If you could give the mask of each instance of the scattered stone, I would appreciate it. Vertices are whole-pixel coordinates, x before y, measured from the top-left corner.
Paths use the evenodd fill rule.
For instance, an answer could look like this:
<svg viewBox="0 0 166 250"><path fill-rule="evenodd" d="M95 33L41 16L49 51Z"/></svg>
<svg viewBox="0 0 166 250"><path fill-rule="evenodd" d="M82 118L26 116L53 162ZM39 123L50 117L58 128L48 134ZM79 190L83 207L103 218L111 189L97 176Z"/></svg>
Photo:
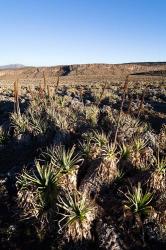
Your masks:
<svg viewBox="0 0 166 250"><path fill-rule="evenodd" d="M105 222L101 219L97 222L96 229L98 239L99 247L103 250L120 250L125 249L124 244L120 236L120 235L112 224L110 220L109 220Z"/></svg>

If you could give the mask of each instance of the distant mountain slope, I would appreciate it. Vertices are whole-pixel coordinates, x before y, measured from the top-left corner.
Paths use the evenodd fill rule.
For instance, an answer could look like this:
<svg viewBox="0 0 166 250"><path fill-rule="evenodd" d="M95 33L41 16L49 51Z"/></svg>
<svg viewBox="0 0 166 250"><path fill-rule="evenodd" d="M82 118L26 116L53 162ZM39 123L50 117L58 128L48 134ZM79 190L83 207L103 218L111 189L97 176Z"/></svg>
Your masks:
<svg viewBox="0 0 166 250"><path fill-rule="evenodd" d="M113 79L118 80L124 79L128 74L133 75L138 77L143 76L162 77L166 76L166 62L145 62L143 63L139 62L137 63L111 64L83 64L67 65L63 65L47 67L28 67L21 65L11 65L0 67L0 80L19 79L24 79L26 80L31 79L35 81L39 79L43 79L43 72L45 73L45 77L53 79L59 76L65 80L69 78L71 82L77 82L77 80L81 79L80 81L87 82L87 78L89 81L97 79L98 80L108 79L113 80Z"/></svg>
<svg viewBox="0 0 166 250"><path fill-rule="evenodd" d="M0 69L13 69L26 67L24 65L20 64L9 64L11 65L6 65L0 66Z"/></svg>

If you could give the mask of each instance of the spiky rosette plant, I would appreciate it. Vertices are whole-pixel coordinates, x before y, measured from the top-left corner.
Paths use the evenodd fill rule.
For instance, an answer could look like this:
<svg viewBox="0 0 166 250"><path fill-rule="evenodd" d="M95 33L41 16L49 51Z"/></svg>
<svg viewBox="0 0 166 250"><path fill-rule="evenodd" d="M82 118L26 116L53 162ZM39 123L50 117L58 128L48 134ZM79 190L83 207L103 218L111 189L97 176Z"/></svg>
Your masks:
<svg viewBox="0 0 166 250"><path fill-rule="evenodd" d="M64 131L67 131L69 128L69 124L67 120L67 116L64 112L62 113L57 113L56 111L56 114L54 118L54 122L56 127Z"/></svg>
<svg viewBox="0 0 166 250"><path fill-rule="evenodd" d="M8 141L9 140L9 136L7 132L0 127L0 145L5 145Z"/></svg>
<svg viewBox="0 0 166 250"><path fill-rule="evenodd" d="M140 138L134 138L132 145L132 150L131 159L133 166L139 169L142 169L147 168L150 164L148 163L153 163L153 158L154 160L153 154L153 150L149 147L147 147L148 143L148 142Z"/></svg>
<svg viewBox="0 0 166 250"><path fill-rule="evenodd" d="M51 105L46 111L52 124L54 129L56 132L54 139L54 143L56 144L60 144L61 141L62 145L64 142L70 138L70 132L73 132L74 128L75 129L77 122L76 112L72 112L71 108L67 107L60 109L56 105L51 104Z"/></svg>
<svg viewBox="0 0 166 250"><path fill-rule="evenodd" d="M118 160L116 150L116 146L113 144L109 144L102 148L101 156L93 162L91 164L89 168L87 173L82 181L80 186L80 190L84 190L84 192L89 193L94 192L97 194L103 184L107 184L109 185L117 176L117 164Z"/></svg>
<svg viewBox="0 0 166 250"><path fill-rule="evenodd" d="M30 219L35 218L39 227L39 231L48 230L51 226L50 222L55 216L55 212L58 192L57 177L51 166L42 166L36 161L36 171L30 174L25 169L23 172L18 178L17 182L18 190L18 204L23 211L21 217L24 219Z"/></svg>
<svg viewBox="0 0 166 250"><path fill-rule="evenodd" d="M159 153L158 151L158 156L155 163L155 169L151 176L150 181L149 179L150 187L151 189L155 191L154 192L162 193L166 192L166 157L161 158L159 157Z"/></svg>
<svg viewBox="0 0 166 250"><path fill-rule="evenodd" d="M42 113L41 109L38 113L35 109L35 112L33 109L29 109L28 115L29 119L29 123L33 134L36 135L46 135L46 134L50 127L49 128L48 118L46 114L42 114Z"/></svg>
<svg viewBox="0 0 166 250"><path fill-rule="evenodd" d="M95 218L96 213L94 204L88 199L84 193L80 193L77 191L70 192L66 190L63 196L58 196L58 201L59 213L62 218L60 219L59 224L60 232L64 234L66 239L70 240L71 239L74 241L85 239L90 239L91 237L91 225L93 221Z"/></svg>
<svg viewBox="0 0 166 250"><path fill-rule="evenodd" d="M125 176L125 172L123 170L117 169L116 178L116 183L122 183L123 180Z"/></svg>
<svg viewBox="0 0 166 250"><path fill-rule="evenodd" d="M23 134L27 132L29 128L29 122L27 116L23 114L17 113L12 113L10 117L11 123L11 125L14 129L16 135L18 135Z"/></svg>
<svg viewBox="0 0 166 250"><path fill-rule="evenodd" d="M130 146L123 143L121 147L120 145L120 152L121 158L123 158L125 160L130 159L131 155L131 150Z"/></svg>
<svg viewBox="0 0 166 250"><path fill-rule="evenodd" d="M93 131L93 140L96 145L101 148L105 146L109 143L109 136L106 135L103 131L99 132L97 131Z"/></svg>
<svg viewBox="0 0 166 250"><path fill-rule="evenodd" d="M128 170L128 168L131 164L131 149L130 145L128 145L124 143L121 145L120 146L120 159L119 163L121 168L127 170Z"/></svg>
<svg viewBox="0 0 166 250"><path fill-rule="evenodd" d="M64 108L67 104L67 98L69 97L65 96L57 96L57 101L58 105L60 108Z"/></svg>
<svg viewBox="0 0 166 250"><path fill-rule="evenodd" d="M115 144L111 143L113 144L109 144L104 147L103 147L102 151L102 155L103 159L101 165L101 175L103 176L103 180L105 178L108 182L112 181L117 175L117 164L118 160L116 150L117 149L115 145Z"/></svg>
<svg viewBox="0 0 166 250"><path fill-rule="evenodd" d="M126 114L122 112L120 118L120 119L118 122L119 117L118 117L116 112L114 110L113 115L115 124L116 126L119 121L118 132L117 138L119 142L123 141L127 141L131 140L131 139L136 133L141 126L140 121L134 118L130 115Z"/></svg>
<svg viewBox="0 0 166 250"><path fill-rule="evenodd" d="M99 109L97 106L93 105L89 106L86 106L85 109L85 117L87 121L91 126L92 124L92 127L96 126L98 121Z"/></svg>
<svg viewBox="0 0 166 250"><path fill-rule="evenodd" d="M165 152L166 150L166 125L163 125L161 129L160 134L158 136L158 142L160 149L164 150Z"/></svg>
<svg viewBox="0 0 166 250"><path fill-rule="evenodd" d="M139 181L138 186L137 186L131 189L133 190L131 192L128 188L128 192L127 193L123 193L126 199L125 206L127 206L133 213L138 214L141 216L147 215L151 210L152 209L152 205L151 207L150 204L153 198L153 194L149 192L143 192L143 190L141 186L141 184Z"/></svg>
<svg viewBox="0 0 166 250"><path fill-rule="evenodd" d="M92 153L93 153L92 149L92 145L93 145L90 138L87 138L89 139L82 141L84 142L79 142L79 145L82 156L87 160L93 159L92 158Z"/></svg>
<svg viewBox="0 0 166 250"><path fill-rule="evenodd" d="M82 162L83 160L80 154L75 154L75 149L74 145L71 149L66 150L64 146L60 145L61 146L57 146L50 151L49 150L48 154L50 158L50 163L58 173L59 175L59 180L62 186L63 185L65 187L72 188L70 189L76 188L77 182L77 174L79 166Z"/></svg>
<svg viewBox="0 0 166 250"><path fill-rule="evenodd" d="M101 132L97 131L94 130L92 133L92 138L91 136L92 142L92 150L91 148L92 157L93 159L97 158L101 156L101 154L103 147L107 146L109 143L109 136L107 136L102 130Z"/></svg>

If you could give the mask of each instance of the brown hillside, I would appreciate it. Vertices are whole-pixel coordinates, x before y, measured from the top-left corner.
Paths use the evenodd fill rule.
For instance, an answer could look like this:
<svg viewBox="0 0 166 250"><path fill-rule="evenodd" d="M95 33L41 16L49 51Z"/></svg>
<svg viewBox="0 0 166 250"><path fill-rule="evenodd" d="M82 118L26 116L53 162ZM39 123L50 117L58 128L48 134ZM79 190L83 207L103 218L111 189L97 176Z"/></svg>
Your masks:
<svg viewBox="0 0 166 250"><path fill-rule="evenodd" d="M37 82L43 78L43 73L44 71L49 83L54 82L52 78L60 76L61 78L61 82L67 82L65 83L72 82L88 82L106 80L112 81L115 80L122 80L129 74L133 74L135 78L146 77L162 77L166 75L166 63L129 63L125 64L92 64L72 65L68 65L48 67L28 67L13 69L6 69L0 70L0 81L13 80L17 78L21 80L26 84L28 79L30 82L37 81Z"/></svg>

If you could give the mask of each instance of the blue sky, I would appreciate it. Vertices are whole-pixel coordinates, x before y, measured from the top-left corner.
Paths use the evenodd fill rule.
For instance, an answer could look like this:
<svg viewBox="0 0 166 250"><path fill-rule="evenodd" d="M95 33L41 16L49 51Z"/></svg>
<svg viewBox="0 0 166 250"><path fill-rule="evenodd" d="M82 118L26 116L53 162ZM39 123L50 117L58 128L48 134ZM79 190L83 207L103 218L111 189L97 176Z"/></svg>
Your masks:
<svg viewBox="0 0 166 250"><path fill-rule="evenodd" d="M118 63L142 61L166 61L166 0L0 0L0 65L15 63L21 63L27 65L53 65L66 64L89 63Z"/></svg>

